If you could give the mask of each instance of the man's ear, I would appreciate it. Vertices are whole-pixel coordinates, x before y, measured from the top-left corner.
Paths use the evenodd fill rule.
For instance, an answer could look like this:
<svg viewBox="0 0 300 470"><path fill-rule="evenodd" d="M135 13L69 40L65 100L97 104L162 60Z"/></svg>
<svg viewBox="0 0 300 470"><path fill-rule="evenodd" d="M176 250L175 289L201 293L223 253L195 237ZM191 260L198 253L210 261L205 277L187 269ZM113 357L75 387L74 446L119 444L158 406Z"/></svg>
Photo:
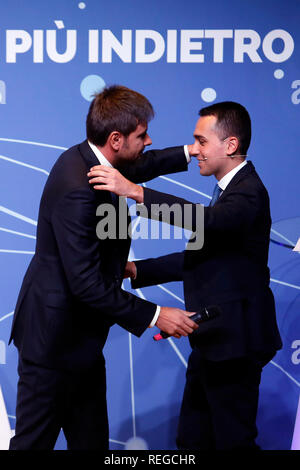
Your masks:
<svg viewBox="0 0 300 470"><path fill-rule="evenodd" d="M231 136L226 139L227 149L227 155L232 155L237 151L239 146L239 142L238 138L234 136Z"/></svg>
<svg viewBox="0 0 300 470"><path fill-rule="evenodd" d="M123 143L124 135L117 131L112 131L107 140L107 142L115 152L119 151Z"/></svg>

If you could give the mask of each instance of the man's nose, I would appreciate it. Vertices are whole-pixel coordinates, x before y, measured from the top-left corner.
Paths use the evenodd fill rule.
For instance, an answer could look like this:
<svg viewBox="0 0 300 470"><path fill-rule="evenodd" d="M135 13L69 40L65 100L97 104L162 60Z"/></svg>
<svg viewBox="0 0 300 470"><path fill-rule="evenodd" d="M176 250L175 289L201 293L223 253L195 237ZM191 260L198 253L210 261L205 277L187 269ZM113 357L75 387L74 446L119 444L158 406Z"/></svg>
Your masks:
<svg viewBox="0 0 300 470"><path fill-rule="evenodd" d="M198 142L196 141L195 140L194 144L190 145L189 148L189 152L191 156L195 156L196 158L199 154L200 156L200 146Z"/></svg>
<svg viewBox="0 0 300 470"><path fill-rule="evenodd" d="M151 145L152 143L152 141L148 134L147 134L144 141L144 145L147 146Z"/></svg>

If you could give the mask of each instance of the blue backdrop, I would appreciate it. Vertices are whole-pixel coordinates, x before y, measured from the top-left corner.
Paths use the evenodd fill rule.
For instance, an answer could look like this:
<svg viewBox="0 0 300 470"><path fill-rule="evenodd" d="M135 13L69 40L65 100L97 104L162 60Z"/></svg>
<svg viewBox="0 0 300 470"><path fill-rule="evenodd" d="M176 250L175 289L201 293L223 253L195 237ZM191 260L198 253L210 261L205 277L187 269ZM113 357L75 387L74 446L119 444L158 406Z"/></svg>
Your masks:
<svg viewBox="0 0 300 470"><path fill-rule="evenodd" d="M35 234L40 196L49 171L63 149L85 139L85 120L92 92L100 90L103 84L122 84L145 94L153 104L157 115L148 128L155 148L194 142L192 136L199 108L216 101L233 100L244 104L252 116L253 136L249 156L269 190L273 223L272 237L275 241L294 245L300 236L300 223L298 198L299 174L300 32L299 28L300 4L297 0L206 1L152 0L114 0L107 2L96 0L54 0L50 2L11 0L1 6L0 51L0 277L0 380L11 428L15 428L15 414L17 375L17 353L15 347L7 345L16 298L26 269L35 249ZM111 330L105 349L107 365L111 450L141 446L151 449L174 449L176 426L185 379L185 370L190 348L186 339L153 343L153 331L147 331L139 340L115 325ZM300 263L299 253L271 241L269 262L279 324L284 346L263 372L258 418L259 444L265 449L290 449L292 440L300 387L300 321L299 317ZM192 162L188 172L157 179L148 186L207 204L214 185L213 178L201 178L196 162ZM186 239L145 241L138 239L133 242L131 257L142 258L184 249ZM138 290L137 294L162 305L183 307L183 294L180 282ZM56 448L65 449L64 437L60 436ZM126 280L123 287L131 289Z"/></svg>

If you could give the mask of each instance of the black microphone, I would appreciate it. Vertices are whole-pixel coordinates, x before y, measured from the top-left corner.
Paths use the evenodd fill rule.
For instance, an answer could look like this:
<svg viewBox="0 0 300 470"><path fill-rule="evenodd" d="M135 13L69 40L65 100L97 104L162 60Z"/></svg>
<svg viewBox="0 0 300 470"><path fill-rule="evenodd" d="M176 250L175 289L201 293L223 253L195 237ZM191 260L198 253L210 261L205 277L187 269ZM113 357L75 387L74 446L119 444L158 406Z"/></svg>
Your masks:
<svg viewBox="0 0 300 470"><path fill-rule="evenodd" d="M189 318L198 324L205 322L214 318L220 315L221 311L219 307L214 305L206 307L205 307L191 316ZM160 333L157 334L152 338L156 341L170 337L171 335L168 334L161 330Z"/></svg>

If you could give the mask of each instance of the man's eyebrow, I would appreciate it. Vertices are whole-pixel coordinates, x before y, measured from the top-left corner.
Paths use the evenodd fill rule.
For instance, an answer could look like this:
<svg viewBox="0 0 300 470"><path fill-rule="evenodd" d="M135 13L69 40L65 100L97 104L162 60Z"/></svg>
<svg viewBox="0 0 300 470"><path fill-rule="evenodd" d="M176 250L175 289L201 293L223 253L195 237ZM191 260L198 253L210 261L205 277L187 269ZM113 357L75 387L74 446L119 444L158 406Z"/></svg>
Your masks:
<svg viewBox="0 0 300 470"><path fill-rule="evenodd" d="M193 134L194 138L198 139L202 139L201 138L206 140L206 137L200 134L197 134L195 133Z"/></svg>

